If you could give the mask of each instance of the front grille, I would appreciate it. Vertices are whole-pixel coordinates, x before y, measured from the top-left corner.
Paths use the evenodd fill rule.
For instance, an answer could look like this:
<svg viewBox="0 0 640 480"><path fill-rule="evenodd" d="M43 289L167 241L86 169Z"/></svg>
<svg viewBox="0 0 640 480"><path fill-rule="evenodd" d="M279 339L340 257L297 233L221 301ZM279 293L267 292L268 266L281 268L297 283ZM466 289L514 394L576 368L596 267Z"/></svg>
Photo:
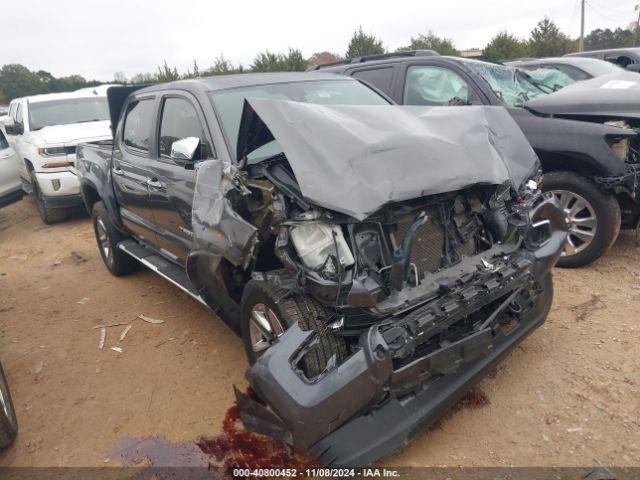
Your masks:
<svg viewBox="0 0 640 480"><path fill-rule="evenodd" d="M419 278L428 272L435 272L440 268L442 260L444 244L444 233L441 227L434 222L438 211L434 209L427 212L429 219L423 226L418 229L414 238L411 254L411 262L415 264L417 268ZM403 216L398 220L396 233L394 234L399 246L404 238L406 233L412 224L415 218L415 212Z"/></svg>

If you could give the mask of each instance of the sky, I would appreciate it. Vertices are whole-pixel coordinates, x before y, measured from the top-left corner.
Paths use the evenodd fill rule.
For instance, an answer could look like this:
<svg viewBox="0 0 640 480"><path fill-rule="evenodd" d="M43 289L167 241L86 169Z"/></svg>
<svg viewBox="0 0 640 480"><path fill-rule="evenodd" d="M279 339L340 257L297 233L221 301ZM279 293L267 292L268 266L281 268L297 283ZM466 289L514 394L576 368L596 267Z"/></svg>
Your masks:
<svg viewBox="0 0 640 480"><path fill-rule="evenodd" d="M380 38L387 49L394 50L409 43L411 37L432 30L437 34L452 39L458 49L481 48L501 29L525 38L538 21L546 15L555 21L564 33L576 38L580 30L580 0L537 0L528 2L509 0L398 0L391 2L348 0L295 0L237 0L233 1L157 0L150 1L130 0L22 0L2 3L0 64L20 63L33 70L46 70L57 76L79 74L88 79L111 80L118 71L129 77L142 72L154 72L164 60L184 73L196 59L201 69L208 68L221 53L235 64L249 65L257 52L267 49L274 52L285 51L290 47L299 48L306 58L318 50L344 54L353 31L359 26ZM639 0L587 0L586 9L585 34L593 29L625 27L638 18L634 6Z"/></svg>

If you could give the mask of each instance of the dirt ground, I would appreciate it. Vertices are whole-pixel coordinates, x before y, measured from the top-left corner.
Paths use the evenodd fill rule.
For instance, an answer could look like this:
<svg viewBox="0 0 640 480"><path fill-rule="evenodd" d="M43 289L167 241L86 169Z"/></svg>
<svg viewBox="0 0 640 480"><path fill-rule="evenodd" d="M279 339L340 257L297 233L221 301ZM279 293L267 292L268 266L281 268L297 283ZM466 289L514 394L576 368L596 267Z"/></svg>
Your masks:
<svg viewBox="0 0 640 480"><path fill-rule="evenodd" d="M125 278L111 277L100 260L89 219L82 214L55 226L42 225L30 198L0 211L0 354L11 388L21 430L14 446L0 454L0 466L93 466L118 465L126 457L117 446L148 437L172 445L190 445L201 436L218 436L233 401L232 385L247 386L243 376L246 362L241 342L213 313L153 273L143 270ZM518 347L458 408L402 451L381 463L390 466L589 466L600 463L611 466L640 466L640 251L631 232L624 232L608 256L584 270L555 270L555 304L546 323ZM98 348L100 330L94 326L115 323L133 324L123 341L118 340L125 326L109 327L103 351ZM165 322L155 325L135 318L142 314ZM122 354L110 349L121 346Z"/></svg>

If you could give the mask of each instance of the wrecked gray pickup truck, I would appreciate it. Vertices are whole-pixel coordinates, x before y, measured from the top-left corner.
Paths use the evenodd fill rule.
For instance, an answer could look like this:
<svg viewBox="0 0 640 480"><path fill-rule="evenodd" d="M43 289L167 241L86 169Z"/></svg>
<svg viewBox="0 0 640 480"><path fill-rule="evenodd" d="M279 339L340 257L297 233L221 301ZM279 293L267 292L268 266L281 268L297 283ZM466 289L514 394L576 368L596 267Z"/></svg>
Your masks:
<svg viewBox="0 0 640 480"><path fill-rule="evenodd" d="M545 320L553 299L551 269L559 257L566 235L565 222L556 200L543 198L538 188L539 165L535 154L507 112L501 107L430 108L397 106L355 79L319 74L245 75L177 82L136 91L117 89L108 91L115 139L111 144L81 145L76 156L83 197L92 214L96 236L105 265L117 276L133 270L135 261L143 263L211 307L242 336L251 366L245 375L260 399L236 392L242 419L248 429L275 437L313 455L321 464L366 465L404 445L416 432L434 421L513 347Z"/></svg>

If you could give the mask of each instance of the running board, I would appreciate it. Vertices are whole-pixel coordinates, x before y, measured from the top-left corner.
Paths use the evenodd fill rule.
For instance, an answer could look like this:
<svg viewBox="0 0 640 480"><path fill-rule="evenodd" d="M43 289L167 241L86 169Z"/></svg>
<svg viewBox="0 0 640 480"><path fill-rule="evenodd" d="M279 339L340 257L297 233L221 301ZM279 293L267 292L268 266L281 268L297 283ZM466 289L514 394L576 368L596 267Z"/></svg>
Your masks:
<svg viewBox="0 0 640 480"><path fill-rule="evenodd" d="M138 243L134 240L129 239L119 242L117 247L140 262L145 266L170 282L206 306L209 307L204 300L194 288L189 280L185 269L175 264L168 261L150 249Z"/></svg>

